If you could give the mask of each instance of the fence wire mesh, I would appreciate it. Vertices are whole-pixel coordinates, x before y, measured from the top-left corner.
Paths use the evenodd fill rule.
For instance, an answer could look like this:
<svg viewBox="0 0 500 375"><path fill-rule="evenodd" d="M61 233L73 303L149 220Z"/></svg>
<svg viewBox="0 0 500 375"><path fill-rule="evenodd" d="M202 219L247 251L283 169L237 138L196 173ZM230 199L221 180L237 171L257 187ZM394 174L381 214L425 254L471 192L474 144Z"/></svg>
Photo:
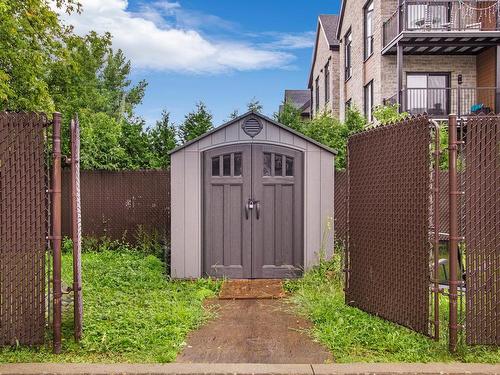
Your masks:
<svg viewBox="0 0 500 375"><path fill-rule="evenodd" d="M81 212L83 236L100 237L107 237L118 240L123 239L133 243L137 242L139 234L156 234L163 238L169 239L170 223L170 174L168 170L150 170L148 171L81 171ZM64 170L62 177L63 181L62 204L62 233L66 236L70 236L71 210L71 175L69 170Z"/></svg>
<svg viewBox="0 0 500 375"><path fill-rule="evenodd" d="M45 159L45 130L47 123L45 116L33 113L14 113L0 112L0 299L0 345L11 345L18 344L29 345L42 344L44 340L46 320L46 258L48 223L47 174Z"/></svg>
<svg viewBox="0 0 500 375"><path fill-rule="evenodd" d="M347 171L335 171L334 185L334 193L335 211L334 220L335 240L345 242L347 239L347 230L348 224L347 219L348 206L347 208L348 200L348 176Z"/></svg>
<svg viewBox="0 0 500 375"><path fill-rule="evenodd" d="M409 119L399 124L374 128L354 135L348 141L349 183L348 214L349 220L347 258L346 293L346 303L409 328L426 335L431 335L430 315L431 245L430 241L429 214L431 210L431 133L429 119L423 116Z"/></svg>
<svg viewBox="0 0 500 375"><path fill-rule="evenodd" d="M465 220L465 241L466 275L465 279L466 299L466 340L468 344L500 345L500 116L477 116L469 119L463 126L462 130L465 152L465 211L462 215ZM464 167L459 165L459 169Z"/></svg>

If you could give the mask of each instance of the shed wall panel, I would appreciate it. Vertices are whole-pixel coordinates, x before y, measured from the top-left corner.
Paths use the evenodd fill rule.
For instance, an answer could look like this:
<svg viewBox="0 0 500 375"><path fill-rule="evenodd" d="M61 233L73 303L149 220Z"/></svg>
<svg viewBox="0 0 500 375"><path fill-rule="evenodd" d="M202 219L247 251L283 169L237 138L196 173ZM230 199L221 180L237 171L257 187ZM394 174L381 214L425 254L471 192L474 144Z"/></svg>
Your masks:
<svg viewBox="0 0 500 375"><path fill-rule="evenodd" d="M185 152L185 202L184 225L185 261L184 259L185 278L198 278L201 274L201 250L200 246L201 242L201 175L200 155L199 152L188 152ZM197 173L192 173L193 170Z"/></svg>
<svg viewBox="0 0 500 375"><path fill-rule="evenodd" d="M334 183L334 163L331 156L328 152L321 150L321 173L320 177L321 185L321 193L320 200L321 198L320 208L321 206L320 218L322 222L322 231L326 231L324 237L325 243L326 257L329 258L333 255L334 243L334 230L333 226L334 208Z"/></svg>
<svg viewBox="0 0 500 375"><path fill-rule="evenodd" d="M314 151L309 151L306 153L305 174L306 178L305 185L306 183L305 208L305 255L304 264L306 269L312 267L317 261L317 255L320 249L321 243L321 200L321 153L317 149Z"/></svg>
<svg viewBox="0 0 500 375"><path fill-rule="evenodd" d="M171 253L171 273L172 277L185 278L185 273L184 263L185 255L184 217L185 209L184 205L185 203L184 162L184 158L185 150L181 150L171 156L171 243L171 249L175 249Z"/></svg>

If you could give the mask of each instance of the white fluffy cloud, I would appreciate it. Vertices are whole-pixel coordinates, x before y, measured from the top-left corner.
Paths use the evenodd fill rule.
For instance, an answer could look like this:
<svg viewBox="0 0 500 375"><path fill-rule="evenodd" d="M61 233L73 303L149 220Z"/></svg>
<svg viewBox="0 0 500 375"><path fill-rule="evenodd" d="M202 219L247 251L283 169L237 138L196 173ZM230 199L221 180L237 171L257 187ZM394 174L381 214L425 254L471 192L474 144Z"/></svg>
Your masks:
<svg viewBox="0 0 500 375"><path fill-rule="evenodd" d="M154 3L140 12L134 13L127 10L127 0L80 0L83 6L83 14L61 15L66 23L72 24L78 34L85 34L92 30L102 33L109 31L113 36L113 48L121 48L136 68L203 74L210 74L231 71L240 71L287 67L294 58L292 54L285 52L285 46L267 44L261 45L233 40L210 40L194 28L179 26L179 22L169 22L168 15L178 17L183 13L177 13L181 7L181 3L164 1Z"/></svg>

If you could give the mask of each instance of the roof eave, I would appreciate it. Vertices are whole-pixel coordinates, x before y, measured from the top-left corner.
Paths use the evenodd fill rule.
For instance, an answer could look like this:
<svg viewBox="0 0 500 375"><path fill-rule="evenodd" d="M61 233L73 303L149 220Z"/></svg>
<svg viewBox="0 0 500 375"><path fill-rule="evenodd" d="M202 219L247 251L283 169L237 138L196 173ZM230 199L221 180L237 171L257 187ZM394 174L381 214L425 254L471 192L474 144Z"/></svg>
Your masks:
<svg viewBox="0 0 500 375"><path fill-rule="evenodd" d="M341 37L340 33L342 28L343 19L344 17L346 0L342 0L340 16L337 28L337 34L336 32L337 38L337 40L341 41Z"/></svg>
<svg viewBox="0 0 500 375"><path fill-rule="evenodd" d="M329 152L334 155L338 155L338 151L327 146L297 131L270 118L255 111L250 111L217 127L208 132L205 133L192 140L185 143L168 152L168 155L171 155L187 147L212 134L217 131L237 122L246 117L252 114L263 119L268 122L293 134L319 147L324 150Z"/></svg>

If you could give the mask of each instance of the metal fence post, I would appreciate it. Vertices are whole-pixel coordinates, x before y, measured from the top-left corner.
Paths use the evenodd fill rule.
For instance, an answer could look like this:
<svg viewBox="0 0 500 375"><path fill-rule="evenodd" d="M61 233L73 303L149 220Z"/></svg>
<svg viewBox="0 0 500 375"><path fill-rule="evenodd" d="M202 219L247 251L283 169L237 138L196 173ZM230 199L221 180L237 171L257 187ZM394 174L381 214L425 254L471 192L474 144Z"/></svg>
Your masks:
<svg viewBox="0 0 500 375"><path fill-rule="evenodd" d="M433 120L431 122L434 128L435 133L434 144L435 149L434 152L434 196L433 194L434 204L433 222L434 228L434 240L433 244L434 248L433 260L434 262L433 273L434 311L433 323L434 325L434 339L439 342L440 334L439 305L440 286L439 283L439 257L440 235L440 179L440 159L441 155L440 142L440 124Z"/></svg>
<svg viewBox="0 0 500 375"><path fill-rule="evenodd" d="M52 231L51 236L53 252L53 352L58 355L61 351L61 331L62 309L62 295L61 274L62 270L61 259L61 176L61 113L53 113L53 153L52 176L52 214L51 218L52 222Z"/></svg>
<svg viewBox="0 0 500 375"><path fill-rule="evenodd" d="M453 114L449 116L449 127L448 131L449 135L448 142L449 140L449 242L448 246L449 254L449 266L450 270L449 283L449 348L451 352L455 352L457 348L458 338L458 308L457 304L458 296L458 243L459 239L458 234L458 195L459 195L457 179L457 159L458 155L457 128L457 116Z"/></svg>
<svg viewBox="0 0 500 375"><path fill-rule="evenodd" d="M73 282L74 304L74 337L77 342L81 339L82 335L83 304L82 299L82 285L81 262L81 216L80 193L80 135L78 117L71 121L71 226L73 245Z"/></svg>

